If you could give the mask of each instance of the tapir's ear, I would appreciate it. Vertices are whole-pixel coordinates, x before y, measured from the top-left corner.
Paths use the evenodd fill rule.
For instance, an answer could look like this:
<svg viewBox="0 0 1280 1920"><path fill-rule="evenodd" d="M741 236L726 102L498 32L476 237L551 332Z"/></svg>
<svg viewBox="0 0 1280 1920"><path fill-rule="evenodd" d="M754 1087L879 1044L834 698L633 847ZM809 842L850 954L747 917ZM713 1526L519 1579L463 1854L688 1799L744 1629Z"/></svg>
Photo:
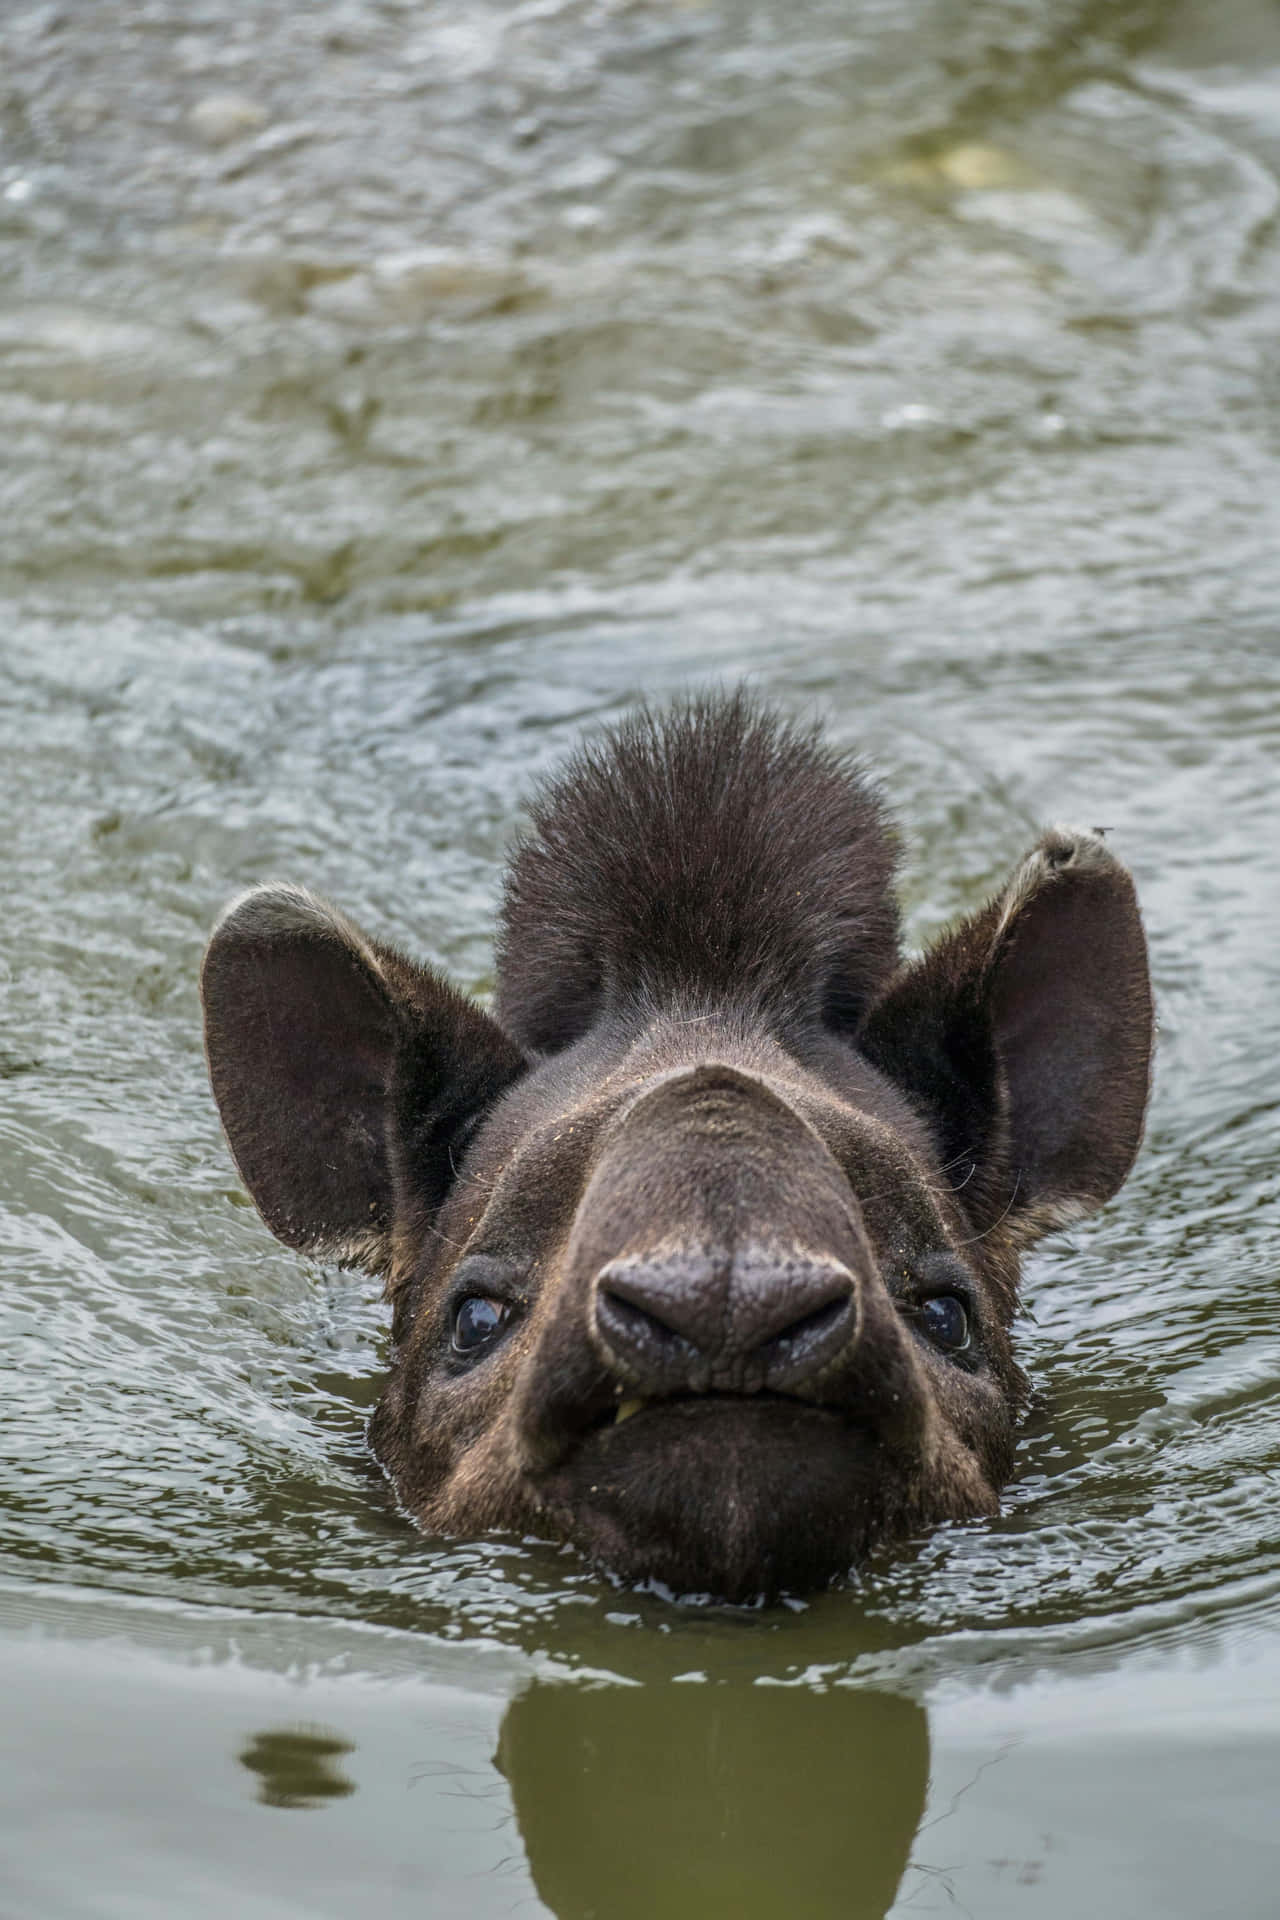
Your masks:
<svg viewBox="0 0 1280 1920"><path fill-rule="evenodd" d="M1145 942L1131 878L1096 835L1057 828L1045 835L995 901L942 937L921 959L903 969L870 1012L858 1042L870 1058L912 1097L935 1128L949 1179L984 1229L1000 1215L1023 1241L1100 1206L1122 1184L1140 1145L1150 1078L1154 1017Z"/></svg>
<svg viewBox="0 0 1280 1920"><path fill-rule="evenodd" d="M213 1090L236 1164L268 1227L287 1244L377 1269L387 1266L397 1187L434 1206L452 1178L451 1149L462 1128L523 1071L524 1057L492 1019L438 975L367 939L351 921L301 889L277 885L256 889L231 905L211 935L201 975L207 1057Z"/></svg>

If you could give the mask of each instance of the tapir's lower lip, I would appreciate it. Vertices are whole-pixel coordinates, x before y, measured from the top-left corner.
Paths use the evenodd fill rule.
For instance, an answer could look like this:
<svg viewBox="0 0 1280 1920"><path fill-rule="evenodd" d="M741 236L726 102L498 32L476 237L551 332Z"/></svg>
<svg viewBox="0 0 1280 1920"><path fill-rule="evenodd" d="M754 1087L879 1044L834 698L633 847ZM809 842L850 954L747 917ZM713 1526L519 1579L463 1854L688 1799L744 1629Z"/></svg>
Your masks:
<svg viewBox="0 0 1280 1920"><path fill-rule="evenodd" d="M885 1480L881 1442L869 1423L846 1411L775 1393L712 1393L655 1398L635 1407L612 1408L577 1438L555 1466L533 1478L542 1514L595 1563L622 1580L656 1580L676 1593L708 1594L732 1601L769 1593L813 1590L839 1575L861 1557L868 1539L882 1528Z"/></svg>
<svg viewBox="0 0 1280 1920"><path fill-rule="evenodd" d="M872 1423L853 1408L815 1402L800 1396L766 1389L747 1393L725 1390L642 1395L605 1376L593 1382L579 1381L572 1399L566 1394L558 1405L535 1401L537 1417L525 1423L517 1410L516 1426L522 1470L531 1484L543 1489L607 1450L612 1457L662 1448L664 1430L675 1444L696 1427L713 1447L719 1447L721 1435L731 1445L731 1430L736 1424L743 1432L767 1429L784 1441L790 1430L855 1439L863 1446L875 1437Z"/></svg>

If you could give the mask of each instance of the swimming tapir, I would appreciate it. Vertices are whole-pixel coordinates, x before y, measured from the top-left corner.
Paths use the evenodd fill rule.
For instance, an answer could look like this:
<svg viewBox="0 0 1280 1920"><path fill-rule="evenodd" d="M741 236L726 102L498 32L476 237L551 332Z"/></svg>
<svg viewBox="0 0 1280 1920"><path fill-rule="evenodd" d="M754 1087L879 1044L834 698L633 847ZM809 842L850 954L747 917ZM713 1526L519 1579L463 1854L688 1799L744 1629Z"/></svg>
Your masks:
<svg viewBox="0 0 1280 1920"><path fill-rule="evenodd" d="M396 1349L370 1438L405 1510L429 1533L513 1532L570 1542L618 1576L731 1599L818 1587L855 1565L873 1545L939 1521L995 1513L1026 1388L1009 1342L1022 1248L1111 1197L1134 1162L1148 1098L1153 1016L1144 938L1131 878L1095 833L1046 831L995 898L914 959L903 959L894 891L895 841L876 788L851 760L743 693L635 715L584 748L537 798L506 875L493 1013L301 888L268 884L233 902L213 932L201 976L211 1081L237 1167L269 1228L290 1246L385 1274Z"/></svg>

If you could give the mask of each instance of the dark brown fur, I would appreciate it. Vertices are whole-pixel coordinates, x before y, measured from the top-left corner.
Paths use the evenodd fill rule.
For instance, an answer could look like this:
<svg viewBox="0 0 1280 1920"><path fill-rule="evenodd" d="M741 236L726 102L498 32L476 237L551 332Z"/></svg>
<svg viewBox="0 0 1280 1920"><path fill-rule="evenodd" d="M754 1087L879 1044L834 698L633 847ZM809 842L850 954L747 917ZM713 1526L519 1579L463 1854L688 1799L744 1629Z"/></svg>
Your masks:
<svg viewBox="0 0 1280 1920"><path fill-rule="evenodd" d="M262 888L231 907L214 933L202 975L211 1074L233 1153L269 1225L289 1243L384 1270L395 1309L396 1358L370 1436L405 1508L429 1531L521 1530L569 1540L619 1574L732 1598L824 1584L883 1541L937 1520L995 1512L1025 1387L1008 1342L1022 1246L1104 1201L1123 1180L1142 1135L1152 1026L1144 944L1130 878L1092 834L1048 833L995 900L912 964L899 955L891 836L875 791L851 763L742 695L635 718L581 754L539 800L510 870L502 924L496 1018L297 889ZM458 1351L461 1302L491 1302L506 1321L478 1350ZM939 1340L937 1297L966 1303L970 1341Z"/></svg>

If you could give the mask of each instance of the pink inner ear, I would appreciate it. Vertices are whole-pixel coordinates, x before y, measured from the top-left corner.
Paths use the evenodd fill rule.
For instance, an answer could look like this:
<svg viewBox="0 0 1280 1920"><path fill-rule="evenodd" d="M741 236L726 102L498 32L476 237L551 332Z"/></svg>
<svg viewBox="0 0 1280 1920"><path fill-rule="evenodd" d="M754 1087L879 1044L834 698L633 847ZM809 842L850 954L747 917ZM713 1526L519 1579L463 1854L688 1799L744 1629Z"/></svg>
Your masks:
<svg viewBox="0 0 1280 1920"><path fill-rule="evenodd" d="M1105 853L1085 864L1052 870L1019 910L1001 942L986 988L994 1036L1007 1083L1010 1160L1018 1176L1017 1208L1039 1205L1091 1209L1115 1193L1131 1166L1140 1142L1149 1084L1153 1015L1145 942L1131 880Z"/></svg>

